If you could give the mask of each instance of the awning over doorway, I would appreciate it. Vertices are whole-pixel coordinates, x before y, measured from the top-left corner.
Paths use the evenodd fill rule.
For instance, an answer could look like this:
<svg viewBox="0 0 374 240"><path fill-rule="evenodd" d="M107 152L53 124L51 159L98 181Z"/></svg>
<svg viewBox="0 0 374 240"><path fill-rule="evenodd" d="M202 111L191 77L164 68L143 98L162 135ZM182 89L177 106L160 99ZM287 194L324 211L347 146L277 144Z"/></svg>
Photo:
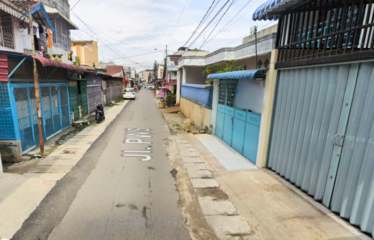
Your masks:
<svg viewBox="0 0 374 240"><path fill-rule="evenodd" d="M302 0L267 0L256 9L253 15L252 19L255 20L277 20L279 17L280 13L287 11L293 8L301 3L306 2Z"/></svg>
<svg viewBox="0 0 374 240"><path fill-rule="evenodd" d="M39 56L34 56L32 57L36 59L44 66L42 67L53 66L63 68L71 70L86 72L87 72L86 68L81 67L70 64L68 64L54 60L53 60Z"/></svg>
<svg viewBox="0 0 374 240"><path fill-rule="evenodd" d="M13 3L11 3L8 1L1 1L0 4L0 10L1 10L19 19L21 19L26 22L29 23L29 19L24 17L24 13L23 10ZM35 21L33 21L33 25L34 27L38 27L38 23Z"/></svg>
<svg viewBox="0 0 374 240"><path fill-rule="evenodd" d="M13 57L22 59L18 65L10 72L10 69L6 69L7 72L8 70L7 76L8 78L3 77L4 78L0 78L2 82L3 81L8 81L8 80L12 75L22 64L25 60L28 61L32 61L33 57L35 59L42 64L43 67L47 67L50 66L58 68L62 68L74 71L81 72L87 72L87 69L79 66L71 65L73 64L68 64L54 60L53 60L39 56L32 56L28 54L24 53L12 52L0 51L0 61L0 65L3 69L0 73L4 74L5 70L4 69L5 64L7 67L8 63L8 57Z"/></svg>
<svg viewBox="0 0 374 240"><path fill-rule="evenodd" d="M208 75L207 79L248 79L265 78L265 71L268 69L254 69L256 70L251 70L237 71L231 72L217 73Z"/></svg>
<svg viewBox="0 0 374 240"><path fill-rule="evenodd" d="M42 3L40 2L38 2L34 4L31 9L31 12L35 21L44 26L51 29L53 33L55 33L55 29L53 24L46 11ZM28 12L26 10L25 15L28 16Z"/></svg>

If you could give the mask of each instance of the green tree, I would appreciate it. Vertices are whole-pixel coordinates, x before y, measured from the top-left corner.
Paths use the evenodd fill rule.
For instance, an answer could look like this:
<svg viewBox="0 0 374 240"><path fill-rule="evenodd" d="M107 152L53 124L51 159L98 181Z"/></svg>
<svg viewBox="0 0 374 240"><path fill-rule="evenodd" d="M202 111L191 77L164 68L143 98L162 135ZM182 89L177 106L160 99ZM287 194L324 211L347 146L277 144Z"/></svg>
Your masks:
<svg viewBox="0 0 374 240"><path fill-rule="evenodd" d="M235 62L237 61L235 60L229 60L224 67L219 63L214 64L206 67L206 68L203 72L203 74L208 76L209 75L213 73L221 73L226 72L239 71L244 70L244 67L242 66L236 66ZM213 80L209 78L208 82L211 86L213 84Z"/></svg>

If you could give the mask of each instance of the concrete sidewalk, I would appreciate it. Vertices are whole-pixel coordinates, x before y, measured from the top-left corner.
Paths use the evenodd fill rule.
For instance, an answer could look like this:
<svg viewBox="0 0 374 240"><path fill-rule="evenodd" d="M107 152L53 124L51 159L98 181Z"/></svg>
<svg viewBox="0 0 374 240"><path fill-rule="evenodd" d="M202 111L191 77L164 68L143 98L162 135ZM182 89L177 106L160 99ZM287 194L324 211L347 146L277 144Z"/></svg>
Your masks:
<svg viewBox="0 0 374 240"><path fill-rule="evenodd" d="M254 166L250 168L241 162L237 155L241 155L236 152L222 141L213 135L200 135L184 134L185 144L190 144L200 157L209 171L213 173L213 179L219 185L219 189L223 191L227 196L228 200L232 203L234 208L232 211L237 211L238 216L245 219L251 229L251 234L249 235L258 239L278 239L297 240L301 239L305 240L310 239L342 239L346 240L355 239L371 239L333 214L329 210L289 184L271 172L265 169L259 169ZM237 160L242 170L236 169L233 166ZM206 216L209 223L216 224L209 220L209 216ZM201 205L204 211L205 206Z"/></svg>
<svg viewBox="0 0 374 240"><path fill-rule="evenodd" d="M20 175L16 174L4 173L0 178L0 238L10 239L21 227L23 223L37 207L43 199L55 185L61 179L77 164L92 144L105 130L123 109L129 101L125 101L108 109L105 113L106 120L100 124L92 124L67 141L25 174Z"/></svg>

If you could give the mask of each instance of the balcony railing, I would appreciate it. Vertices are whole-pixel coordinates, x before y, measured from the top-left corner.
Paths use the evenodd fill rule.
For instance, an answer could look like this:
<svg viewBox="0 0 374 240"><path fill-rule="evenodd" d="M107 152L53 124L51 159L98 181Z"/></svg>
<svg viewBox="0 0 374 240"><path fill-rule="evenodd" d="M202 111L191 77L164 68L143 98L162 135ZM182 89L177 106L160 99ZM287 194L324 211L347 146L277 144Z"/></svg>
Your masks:
<svg viewBox="0 0 374 240"><path fill-rule="evenodd" d="M359 53L371 51L374 53L374 7L373 0L366 1L362 0L312 0L284 15L280 19L280 23L278 27L277 47L279 50L278 63L292 62L296 62L326 58L326 57L335 56L337 61L345 55L352 53Z"/></svg>

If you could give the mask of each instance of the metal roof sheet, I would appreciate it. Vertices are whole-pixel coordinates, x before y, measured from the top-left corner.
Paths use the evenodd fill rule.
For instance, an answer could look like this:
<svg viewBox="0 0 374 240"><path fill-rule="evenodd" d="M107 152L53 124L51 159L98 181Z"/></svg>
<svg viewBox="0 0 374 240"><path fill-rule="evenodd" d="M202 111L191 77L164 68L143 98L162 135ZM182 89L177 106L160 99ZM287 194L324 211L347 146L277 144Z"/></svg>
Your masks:
<svg viewBox="0 0 374 240"><path fill-rule="evenodd" d="M212 85L198 84L182 84L180 85L184 87L199 88L205 89L208 88L212 88Z"/></svg>
<svg viewBox="0 0 374 240"><path fill-rule="evenodd" d="M237 71L220 73L216 73L208 75L207 79L249 79L260 78L264 76L260 76L266 73L264 72L268 69L254 69L256 70L251 70Z"/></svg>
<svg viewBox="0 0 374 240"><path fill-rule="evenodd" d="M38 56L33 56L33 58L37 59L43 66L44 67L49 66L53 66L67 69L72 70L78 71L87 72L87 69L85 68L61 62Z"/></svg>

